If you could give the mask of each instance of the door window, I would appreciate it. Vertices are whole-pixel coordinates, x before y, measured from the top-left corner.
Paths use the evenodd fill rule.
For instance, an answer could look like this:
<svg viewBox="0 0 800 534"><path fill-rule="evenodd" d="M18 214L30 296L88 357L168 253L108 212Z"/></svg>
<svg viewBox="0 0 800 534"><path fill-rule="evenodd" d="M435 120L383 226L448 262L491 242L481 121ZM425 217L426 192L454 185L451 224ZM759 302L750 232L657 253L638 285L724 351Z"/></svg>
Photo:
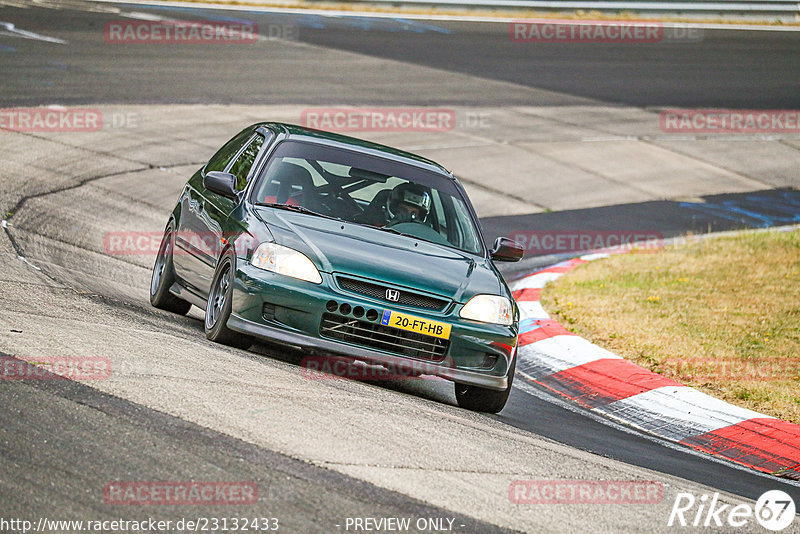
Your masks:
<svg viewBox="0 0 800 534"><path fill-rule="evenodd" d="M259 151L265 142L265 138L261 134L256 134L252 140L245 148L232 164L228 172L234 176L236 181L236 190L240 191L244 190L247 184L247 178L252 166Z"/></svg>
<svg viewBox="0 0 800 534"><path fill-rule="evenodd" d="M204 172L219 171L223 171L227 165L239 151L242 146L252 137L253 133L252 128L247 128L228 141L224 146L215 153L205 166Z"/></svg>

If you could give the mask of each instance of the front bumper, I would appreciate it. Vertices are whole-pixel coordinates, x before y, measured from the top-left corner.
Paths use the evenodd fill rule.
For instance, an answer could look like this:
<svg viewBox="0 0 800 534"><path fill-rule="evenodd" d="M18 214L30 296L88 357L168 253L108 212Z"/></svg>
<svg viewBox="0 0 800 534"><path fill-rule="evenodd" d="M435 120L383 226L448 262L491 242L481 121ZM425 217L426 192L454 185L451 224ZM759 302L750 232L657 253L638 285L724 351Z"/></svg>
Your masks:
<svg viewBox="0 0 800 534"><path fill-rule="evenodd" d="M464 320L457 315L462 305L451 305L443 313L398 306L342 290L330 274L322 273L323 283L315 284L291 278L255 268L248 263L239 262L233 293L232 313L227 326L233 330L271 341L300 347L311 351L341 355L370 363L396 368L411 368L417 373L437 376L460 383L498 390L508 388L508 370L516 353L517 326L490 325ZM330 314L325 305L332 300L339 304L347 303L350 307L377 311L380 316L387 309L451 324L451 334L447 352L441 361L420 359L322 336L320 328L323 315Z"/></svg>

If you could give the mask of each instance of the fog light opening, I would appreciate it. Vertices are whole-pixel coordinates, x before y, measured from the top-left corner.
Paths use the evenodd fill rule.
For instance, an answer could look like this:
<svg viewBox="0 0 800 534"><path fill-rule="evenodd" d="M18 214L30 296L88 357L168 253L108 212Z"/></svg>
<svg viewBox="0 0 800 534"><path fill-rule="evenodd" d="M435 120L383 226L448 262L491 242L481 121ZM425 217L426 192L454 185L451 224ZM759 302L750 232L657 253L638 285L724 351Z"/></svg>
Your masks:
<svg viewBox="0 0 800 534"><path fill-rule="evenodd" d="M483 361L481 367L486 369L490 369L494 367L498 359L498 355L490 353L485 353Z"/></svg>

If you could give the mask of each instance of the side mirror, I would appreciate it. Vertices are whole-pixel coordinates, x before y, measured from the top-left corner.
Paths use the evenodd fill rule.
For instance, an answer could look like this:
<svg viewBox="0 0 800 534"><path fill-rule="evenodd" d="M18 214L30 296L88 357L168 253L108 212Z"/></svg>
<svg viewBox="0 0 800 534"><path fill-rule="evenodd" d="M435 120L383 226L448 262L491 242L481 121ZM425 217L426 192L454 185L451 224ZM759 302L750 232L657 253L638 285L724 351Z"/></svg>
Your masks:
<svg viewBox="0 0 800 534"><path fill-rule="evenodd" d="M495 241L494 245L491 251L491 258L496 261L516 262L521 260L524 254L524 250L517 242L505 237L498 237Z"/></svg>
<svg viewBox="0 0 800 534"><path fill-rule="evenodd" d="M210 171L204 176L203 183L205 188L220 195L230 198L237 198L237 192L235 188L235 183L236 179L234 175L228 173L216 171Z"/></svg>

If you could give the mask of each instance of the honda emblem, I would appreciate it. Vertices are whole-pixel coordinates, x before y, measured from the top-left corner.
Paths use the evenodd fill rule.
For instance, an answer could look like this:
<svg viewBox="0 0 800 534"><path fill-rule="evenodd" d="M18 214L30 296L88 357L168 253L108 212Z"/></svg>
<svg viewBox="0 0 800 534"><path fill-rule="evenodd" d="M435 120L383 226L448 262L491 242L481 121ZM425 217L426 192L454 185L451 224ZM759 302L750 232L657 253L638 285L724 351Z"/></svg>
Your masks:
<svg viewBox="0 0 800 534"><path fill-rule="evenodd" d="M400 298L400 292L397 290L391 289L387 289L385 295L387 300L394 302L398 302Z"/></svg>

